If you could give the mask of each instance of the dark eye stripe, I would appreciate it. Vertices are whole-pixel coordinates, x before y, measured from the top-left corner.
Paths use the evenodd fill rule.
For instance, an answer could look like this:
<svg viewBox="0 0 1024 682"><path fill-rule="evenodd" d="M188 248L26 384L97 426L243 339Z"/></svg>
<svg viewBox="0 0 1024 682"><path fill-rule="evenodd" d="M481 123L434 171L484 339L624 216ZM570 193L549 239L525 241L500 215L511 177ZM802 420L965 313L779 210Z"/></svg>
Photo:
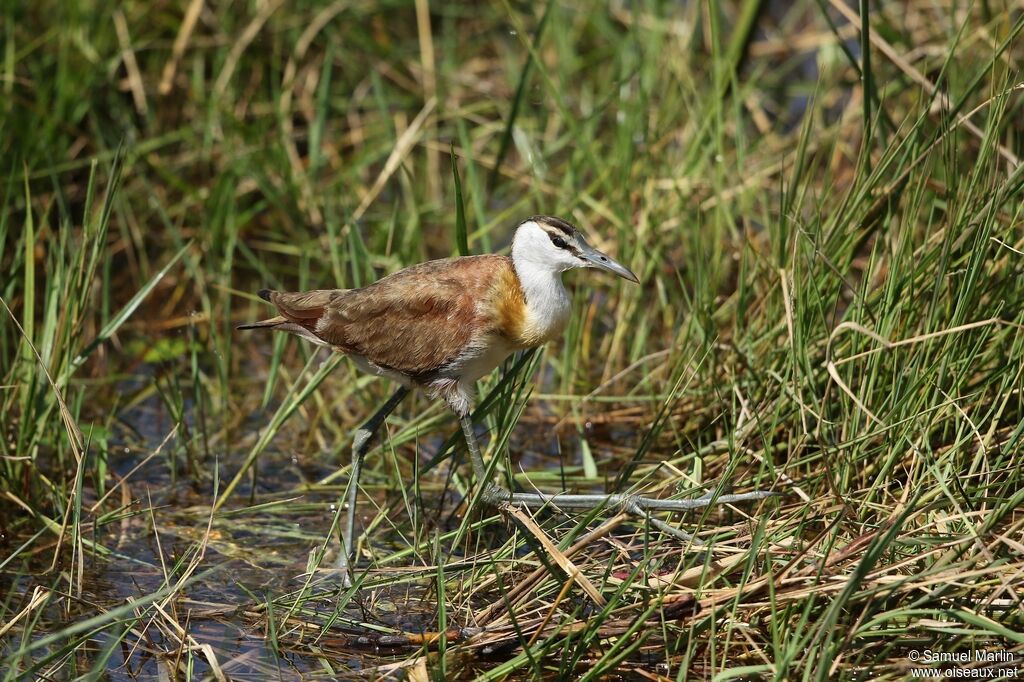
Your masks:
<svg viewBox="0 0 1024 682"><path fill-rule="evenodd" d="M558 248L565 249L568 245L564 239L559 236L555 235L549 235L550 238L554 246Z"/></svg>

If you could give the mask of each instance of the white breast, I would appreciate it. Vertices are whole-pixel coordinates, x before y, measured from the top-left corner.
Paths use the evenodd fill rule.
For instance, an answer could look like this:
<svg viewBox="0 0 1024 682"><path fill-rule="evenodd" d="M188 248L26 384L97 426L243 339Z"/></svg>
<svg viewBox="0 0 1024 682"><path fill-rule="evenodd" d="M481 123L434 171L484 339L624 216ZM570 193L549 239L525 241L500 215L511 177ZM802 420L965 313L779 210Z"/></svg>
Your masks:
<svg viewBox="0 0 1024 682"><path fill-rule="evenodd" d="M518 349L504 338L497 335L490 335L475 348L468 349L466 353L445 370L443 374L458 378L461 382L470 386L478 379L488 374L496 368Z"/></svg>
<svg viewBox="0 0 1024 682"><path fill-rule="evenodd" d="M501 336L489 335L464 351L462 355L438 373L438 377L431 382L428 389L432 395L444 398L455 412L461 416L468 414L475 389L475 381L491 372L518 349Z"/></svg>
<svg viewBox="0 0 1024 682"><path fill-rule="evenodd" d="M529 338L535 338L542 342L556 337L564 330L571 313L571 299L562 281L561 272L527 259L514 260L514 266L526 299L526 318L523 335Z"/></svg>

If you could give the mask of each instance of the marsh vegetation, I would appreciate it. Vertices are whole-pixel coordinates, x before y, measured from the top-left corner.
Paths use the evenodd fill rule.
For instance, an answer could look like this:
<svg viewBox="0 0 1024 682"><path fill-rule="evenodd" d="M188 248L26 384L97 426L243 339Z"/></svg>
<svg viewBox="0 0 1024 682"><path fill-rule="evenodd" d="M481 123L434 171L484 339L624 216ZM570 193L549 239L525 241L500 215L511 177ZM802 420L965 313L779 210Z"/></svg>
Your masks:
<svg viewBox="0 0 1024 682"><path fill-rule="evenodd" d="M393 676L414 679L903 679L916 651L1012 651L1024 670L1024 478L1022 467L1024 276L1021 3L1013 1L592 3L286 2L42 2L0 8L0 672L7 679L322 679ZM364 469L358 583L346 590L332 571L352 430L387 397L390 386L305 343L232 331L267 312L255 290L361 286L392 270L433 257L503 250L517 221L536 212L565 216L639 275L642 284L570 275L575 310L563 340L512 361L480 384L477 423L504 484L524 490L625 491L679 498L772 488L779 498L682 515L658 515L700 540L687 545L615 510L586 514L540 513L515 526L479 503L456 423L442 405L417 396L398 409Z"/></svg>

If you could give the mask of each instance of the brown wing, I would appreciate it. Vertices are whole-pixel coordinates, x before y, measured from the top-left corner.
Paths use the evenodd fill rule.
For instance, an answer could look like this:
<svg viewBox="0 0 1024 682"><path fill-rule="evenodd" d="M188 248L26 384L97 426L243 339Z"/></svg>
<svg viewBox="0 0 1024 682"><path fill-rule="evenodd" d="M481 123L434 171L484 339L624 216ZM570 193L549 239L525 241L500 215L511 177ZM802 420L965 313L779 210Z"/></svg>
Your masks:
<svg viewBox="0 0 1024 682"><path fill-rule="evenodd" d="M510 265L507 258L499 256L478 256L430 262L402 270L359 290L324 290L292 294L274 294L272 300L284 315L305 327L318 337L345 352L362 356L377 365L415 377L425 377L456 359L478 336L491 331L491 316L486 312L495 282Z"/></svg>

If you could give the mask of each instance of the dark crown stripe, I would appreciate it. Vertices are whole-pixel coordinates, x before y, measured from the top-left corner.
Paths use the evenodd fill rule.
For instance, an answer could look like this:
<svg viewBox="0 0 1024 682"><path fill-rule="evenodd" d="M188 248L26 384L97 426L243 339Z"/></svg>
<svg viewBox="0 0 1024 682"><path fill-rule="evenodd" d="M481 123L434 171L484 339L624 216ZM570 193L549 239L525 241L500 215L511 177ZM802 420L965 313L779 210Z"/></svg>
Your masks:
<svg viewBox="0 0 1024 682"><path fill-rule="evenodd" d="M575 226L564 220L556 217L543 215L537 215L528 219L542 225L546 225L562 232L567 236L573 236L576 231Z"/></svg>

